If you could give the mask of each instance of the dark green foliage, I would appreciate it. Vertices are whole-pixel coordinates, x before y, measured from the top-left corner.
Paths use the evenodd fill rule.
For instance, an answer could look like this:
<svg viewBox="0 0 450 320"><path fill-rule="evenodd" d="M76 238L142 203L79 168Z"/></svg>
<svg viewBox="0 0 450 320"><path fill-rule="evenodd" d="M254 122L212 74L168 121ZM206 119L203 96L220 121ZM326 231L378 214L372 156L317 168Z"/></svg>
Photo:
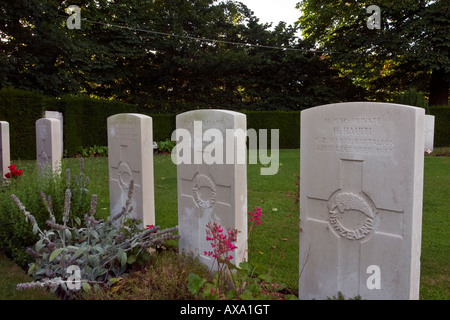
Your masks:
<svg viewBox="0 0 450 320"><path fill-rule="evenodd" d="M300 144L300 112L291 112L269 111L260 111L256 112L244 112L247 116L247 129L255 129L258 134L260 129L267 129L267 140L268 148L270 148L271 137L270 132L271 129L279 129L279 149L292 149L299 148Z"/></svg>
<svg viewBox="0 0 450 320"><path fill-rule="evenodd" d="M399 95L396 100L396 103L401 104L415 106L423 108L427 110L428 110L428 103L423 93L419 91L414 88L412 88L407 91Z"/></svg>
<svg viewBox="0 0 450 320"><path fill-rule="evenodd" d="M176 128L176 115L172 114L146 114L152 117L153 129L153 141L165 141L166 139L170 139L173 132ZM141 110L143 114L145 110Z"/></svg>
<svg viewBox="0 0 450 320"><path fill-rule="evenodd" d="M32 92L17 89L3 88L0 92L0 120L9 122L10 128L10 139L11 159L36 159L36 134L35 121L43 117L46 110L58 111L63 113L64 121L64 147L66 156L74 156L84 148L96 145L107 146L107 118L112 115L120 113L132 113L137 112L137 106L113 100L98 99L80 96L68 96L58 99Z"/></svg>
<svg viewBox="0 0 450 320"><path fill-rule="evenodd" d="M84 148L82 149L79 154L83 157L85 158L88 157L95 157L108 156L108 147L106 146L99 146L95 145L90 147Z"/></svg>
<svg viewBox="0 0 450 320"><path fill-rule="evenodd" d="M171 153L176 144L176 141L173 141L168 138L167 140L157 142L158 150L159 152L164 153Z"/></svg>
<svg viewBox="0 0 450 320"><path fill-rule="evenodd" d="M86 97L66 96L59 100L58 111L62 112L64 117L64 145L68 156L74 156L80 149L96 145L107 146L107 117L121 113L134 113L138 110L136 106L112 100L97 99Z"/></svg>
<svg viewBox="0 0 450 320"><path fill-rule="evenodd" d="M15 262L24 267L30 262L30 256L25 250L37 241L37 236L33 234L32 230L26 221L24 216L14 204L11 195L14 194L20 198L29 211L32 211L35 218L39 225L44 227L48 218L48 212L47 207L41 197L42 192L46 195L46 199L51 198L52 205L57 221L61 221L64 204L65 188L66 190L68 182L72 191L72 206L75 216L81 217L88 212L90 202L89 191L87 188L87 181L81 168L79 174L67 174L72 175L69 180L66 174L50 176L45 176L38 179L37 169L24 168L24 173L20 176L8 183L4 182L0 187L0 248L4 248L6 254L12 258Z"/></svg>
<svg viewBox="0 0 450 320"><path fill-rule="evenodd" d="M353 100L358 94L356 87L316 53L310 52L314 46L297 39L297 28L281 23L273 28L267 24L262 24L246 6L235 1L191 0L138 0L116 1L104 0L72 1L70 5L79 5L83 20L80 30L69 30L66 26L68 2L62 1L17 0L0 2L0 25L2 40L0 45L0 88L9 86L34 90L55 97L71 94L80 94L118 100L139 106L142 113L174 113L201 108L265 110L298 110L325 103ZM85 143L81 139L73 144ZM97 139L95 131L91 138Z"/></svg>
<svg viewBox="0 0 450 320"><path fill-rule="evenodd" d="M447 106L437 106L429 108L429 114L434 115L435 117L434 147L446 147L450 146L450 108Z"/></svg>
<svg viewBox="0 0 450 320"><path fill-rule="evenodd" d="M97 196L93 195L90 204L89 212L80 218L75 210L72 211L71 204L72 193L70 186L65 190L64 205L61 222L57 222L54 211L50 202L45 200L48 209L48 219L46 223L50 228L45 231L16 195L11 196L15 203L32 227L33 234L38 235L39 239L33 247L27 250L33 258L34 262L30 266L28 273L33 276L34 282L18 284L18 289L27 289L45 286L65 298L71 298L77 293L90 292L92 287L97 288L110 282L115 283L128 269L130 265L141 260L145 261L149 257L148 248L161 245L166 240L179 239L178 235L172 234L177 231L177 227L163 230L159 230L159 226L143 229L141 221L135 218L131 203L134 184L131 179L126 205L120 213L106 221L96 220ZM79 269L78 279L73 279L68 267L75 267ZM73 286L73 280L77 280L79 285Z"/></svg>
<svg viewBox="0 0 450 320"><path fill-rule="evenodd" d="M387 0L361 1L349 1L303 0L298 5L303 14L299 21L304 37L312 43L317 43L321 49L331 52L327 56L333 63L333 65L360 85L367 89L366 96L381 101L389 100L399 92L408 90L413 85L424 91L429 98L430 106L448 104L450 76L450 8L449 1L442 0L434 1L428 0L418 1L414 0L394 1ZM377 5L381 11L381 29L368 29L367 24L369 15L366 10L371 5Z"/></svg>
<svg viewBox="0 0 450 320"><path fill-rule="evenodd" d="M9 122L10 128L11 159L32 159L36 157L36 135L35 122L43 116L45 110L52 105L51 100L47 97L43 95L27 91L5 88L0 91L0 120Z"/></svg>

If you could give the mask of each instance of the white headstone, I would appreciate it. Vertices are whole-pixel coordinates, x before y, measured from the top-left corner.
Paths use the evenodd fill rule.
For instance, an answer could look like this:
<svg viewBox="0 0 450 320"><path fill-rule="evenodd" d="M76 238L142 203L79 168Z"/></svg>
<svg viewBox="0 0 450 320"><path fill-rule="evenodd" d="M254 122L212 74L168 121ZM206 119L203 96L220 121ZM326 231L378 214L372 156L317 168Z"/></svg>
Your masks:
<svg viewBox="0 0 450 320"><path fill-rule="evenodd" d="M56 119L60 121L60 127L61 145L61 150L64 150L63 137L63 115L61 112L53 111L45 111L44 117L47 118L52 118Z"/></svg>
<svg viewBox="0 0 450 320"><path fill-rule="evenodd" d="M435 116L431 115L425 115L425 152L430 153L432 153L434 148L434 138L435 120Z"/></svg>
<svg viewBox="0 0 450 320"><path fill-rule="evenodd" d="M1 173L0 173L3 178L5 177L5 174L9 172L10 160L10 146L9 127L9 123L5 121L0 121L0 167Z"/></svg>
<svg viewBox="0 0 450 320"><path fill-rule="evenodd" d="M177 167L178 195L178 218L180 239L179 244L180 252L191 252L210 268L214 262L214 257L205 255L204 252L212 251L211 244L206 239L206 227L209 222L221 225L225 236L227 228L234 228L239 231L236 243L237 248L233 255L231 262L238 266L243 261L247 259L247 189L246 166L246 116L240 113L222 110L195 110L178 115L176 119L176 137L172 136L172 140L177 140L178 142L172 153L173 159L179 162ZM174 158L175 152L178 157Z"/></svg>
<svg viewBox="0 0 450 320"><path fill-rule="evenodd" d="M130 181L134 180L134 185L132 201L135 217L141 220L144 227L148 225L155 225L154 195L153 154L153 145L152 118L148 116L139 114L118 114L107 118L108 136L109 187L110 193L110 205L111 217L119 214L126 205L126 201L128 196Z"/></svg>
<svg viewBox="0 0 450 320"><path fill-rule="evenodd" d="M51 118L42 118L36 121L36 148L38 172L42 174L47 171L51 174L59 173L61 166L61 162L62 158L60 122L59 120Z"/></svg>
<svg viewBox="0 0 450 320"><path fill-rule="evenodd" d="M300 212L300 260L299 299L324 299L334 297L340 292L348 299L359 295L364 299L419 299L423 183L424 109L394 104L357 102L326 105L301 111Z"/></svg>

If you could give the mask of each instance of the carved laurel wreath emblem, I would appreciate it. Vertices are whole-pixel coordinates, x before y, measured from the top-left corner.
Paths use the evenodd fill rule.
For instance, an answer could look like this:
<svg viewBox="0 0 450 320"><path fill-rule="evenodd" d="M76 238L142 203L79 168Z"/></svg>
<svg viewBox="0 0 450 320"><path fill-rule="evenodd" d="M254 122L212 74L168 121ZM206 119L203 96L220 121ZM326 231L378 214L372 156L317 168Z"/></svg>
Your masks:
<svg viewBox="0 0 450 320"><path fill-rule="evenodd" d="M124 190L128 190L130 182L132 178L132 171L128 164L124 162L120 162L118 168L118 179L120 187Z"/></svg>
<svg viewBox="0 0 450 320"><path fill-rule="evenodd" d="M214 184L212 180L207 176L203 174L199 174L194 178L193 197L195 202L199 207L204 208L209 208L213 207L216 201L216 189ZM209 189L205 193L205 189ZM205 194L207 195L205 198Z"/></svg>

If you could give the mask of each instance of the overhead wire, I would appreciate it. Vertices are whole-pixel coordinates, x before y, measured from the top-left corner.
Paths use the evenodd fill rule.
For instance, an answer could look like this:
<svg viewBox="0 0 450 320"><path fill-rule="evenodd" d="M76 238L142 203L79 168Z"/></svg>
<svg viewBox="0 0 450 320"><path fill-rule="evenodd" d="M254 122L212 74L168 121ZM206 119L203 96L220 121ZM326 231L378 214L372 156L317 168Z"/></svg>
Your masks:
<svg viewBox="0 0 450 320"><path fill-rule="evenodd" d="M105 22L94 21L86 18L81 18L81 22L82 21L93 24L104 25L104 26L130 30L130 31L147 33L165 36L169 36L179 38L199 41L213 43L217 43L243 46L260 48L278 50L296 51L300 52L321 53L336 53L331 51L315 50L299 49L301 48L284 47L264 45L248 43L238 42L216 39L211 39L203 37L197 37L185 35L181 35L173 33L163 32L145 29L121 25ZM63 17L67 18L67 16L59 15L59 17Z"/></svg>

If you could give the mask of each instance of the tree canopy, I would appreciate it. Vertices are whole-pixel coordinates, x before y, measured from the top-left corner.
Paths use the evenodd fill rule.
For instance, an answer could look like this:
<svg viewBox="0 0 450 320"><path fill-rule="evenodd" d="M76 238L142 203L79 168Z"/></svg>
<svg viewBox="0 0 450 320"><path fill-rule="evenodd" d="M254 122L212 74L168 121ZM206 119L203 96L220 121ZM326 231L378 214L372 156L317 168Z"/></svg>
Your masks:
<svg viewBox="0 0 450 320"><path fill-rule="evenodd" d="M116 99L140 105L152 111L175 112L196 108L212 108L262 110L299 110L320 104L361 99L361 91L319 52L312 51L313 45L296 37L297 28L283 23L273 27L269 24L262 24L244 4L233 1L196 0L111 0L65 1L5 0L0 3L0 87L10 86L23 89L34 90L54 96L69 94L83 94ZM70 29L66 26L69 15L65 10L71 4L81 8L81 29Z"/></svg>
<svg viewBox="0 0 450 320"><path fill-rule="evenodd" d="M413 0L397 1L385 0L363 1L348 1L304 0L297 4L302 13L299 24L306 41L311 43L321 49L332 52L327 56L333 64L356 83L366 88L366 96L375 99L389 99L398 92L405 91L412 87L424 91L429 97L429 105L447 104L450 78L450 2L443 0ZM380 10L380 28L368 28L367 21L372 13L366 10L371 5L376 5Z"/></svg>

